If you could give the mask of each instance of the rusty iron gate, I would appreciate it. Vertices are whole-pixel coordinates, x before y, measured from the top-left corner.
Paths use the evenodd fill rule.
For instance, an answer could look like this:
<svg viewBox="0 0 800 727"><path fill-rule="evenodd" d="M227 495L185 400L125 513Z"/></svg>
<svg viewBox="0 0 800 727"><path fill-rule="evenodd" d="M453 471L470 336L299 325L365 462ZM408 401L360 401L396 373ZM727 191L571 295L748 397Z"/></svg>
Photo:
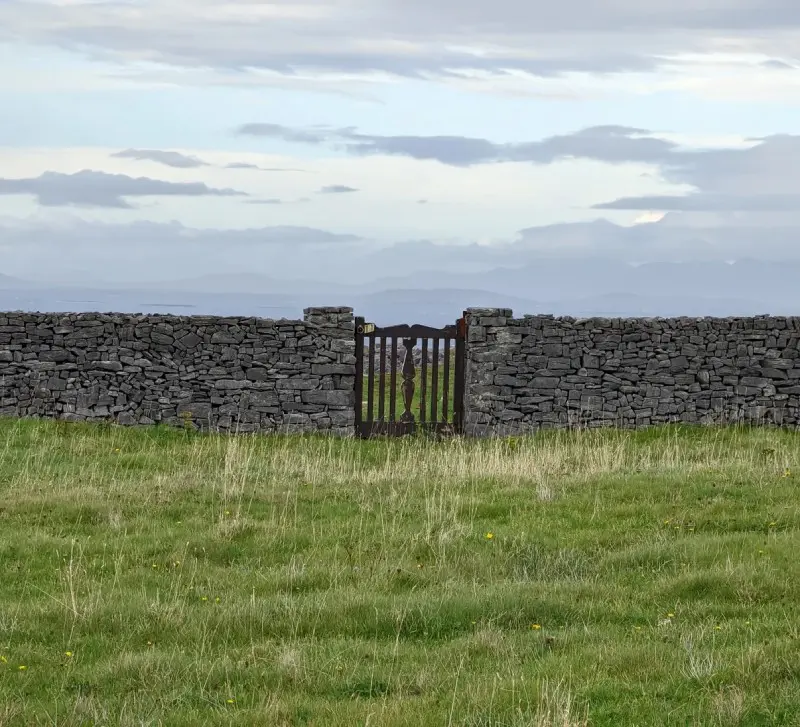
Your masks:
<svg viewBox="0 0 800 727"><path fill-rule="evenodd" d="M462 317L455 324L439 329L421 325L401 325L379 328L361 318L356 318L355 428L357 437L366 438L381 436L400 436L422 431L440 434L458 434L463 431L466 321Z"/></svg>

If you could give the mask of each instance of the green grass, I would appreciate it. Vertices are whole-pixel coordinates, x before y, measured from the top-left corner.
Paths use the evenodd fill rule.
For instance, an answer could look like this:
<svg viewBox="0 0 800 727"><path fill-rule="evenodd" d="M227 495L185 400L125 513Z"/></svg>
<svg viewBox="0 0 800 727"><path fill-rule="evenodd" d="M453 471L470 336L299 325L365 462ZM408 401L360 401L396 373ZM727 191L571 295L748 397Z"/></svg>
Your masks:
<svg viewBox="0 0 800 727"><path fill-rule="evenodd" d="M244 725L541 727L687 725L800 725L800 494L793 468L800 467L799 435L773 430L667 428L640 432L569 432L503 441L344 441L319 438L226 437L169 431L0 420L0 725Z"/></svg>
<svg viewBox="0 0 800 727"><path fill-rule="evenodd" d="M451 361L447 391L444 386L444 365L440 361L437 372L437 406L436 415L433 421L452 421L453 417L455 377L454 357L451 351ZM421 422L422 369L417 365L415 372L415 388L413 393L411 409L416 422ZM432 366L429 362L425 372L425 406L424 419L430 423L431 419L432 384L434 379ZM399 365L396 377L396 403L395 417L398 421L404 410L402 385L403 381L401 367ZM390 417L390 398L392 389L389 369L387 364L384 385L384 418L388 421ZM376 367L373 383L373 421L379 420L379 400L380 384L379 371ZM365 373L362 400L362 416L365 422L368 418L368 406L369 376ZM445 419L443 406L446 393L447 397L447 416Z"/></svg>

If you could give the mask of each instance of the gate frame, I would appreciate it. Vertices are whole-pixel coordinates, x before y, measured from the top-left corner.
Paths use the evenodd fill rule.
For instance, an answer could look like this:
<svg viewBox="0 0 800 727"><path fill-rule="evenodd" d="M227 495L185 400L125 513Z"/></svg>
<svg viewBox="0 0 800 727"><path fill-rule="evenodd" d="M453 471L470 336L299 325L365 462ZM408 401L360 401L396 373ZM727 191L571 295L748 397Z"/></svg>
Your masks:
<svg viewBox="0 0 800 727"><path fill-rule="evenodd" d="M379 328L362 317L355 317L356 370L355 375L355 436L364 439L380 436L405 436L420 430L440 434L461 435L464 428L464 408L466 361L466 313L454 323L441 328L403 324ZM429 421L423 417L416 418L410 406L416 387L416 369L413 358L418 338L423 340L422 354L426 356L428 339L433 339L431 395L431 406L435 405L437 421ZM397 358L398 344L401 340L406 350L401 371L403 379L401 386L404 411L396 417L398 363ZM439 343L444 340L455 342L453 349L447 344L444 364L445 385L442 397L438 398ZM364 372L365 343L368 339L370 343L368 377L369 388L367 416L372 418L364 421ZM389 417L385 417L386 342L391 342ZM449 390L450 351L453 351L453 408L451 420L448 420L447 405ZM379 396L377 417L373 407L373 393L378 376ZM422 385L421 411L426 410L427 375ZM380 372L374 371L375 359L378 348L375 340L380 340ZM427 373L427 360L423 359L420 369Z"/></svg>

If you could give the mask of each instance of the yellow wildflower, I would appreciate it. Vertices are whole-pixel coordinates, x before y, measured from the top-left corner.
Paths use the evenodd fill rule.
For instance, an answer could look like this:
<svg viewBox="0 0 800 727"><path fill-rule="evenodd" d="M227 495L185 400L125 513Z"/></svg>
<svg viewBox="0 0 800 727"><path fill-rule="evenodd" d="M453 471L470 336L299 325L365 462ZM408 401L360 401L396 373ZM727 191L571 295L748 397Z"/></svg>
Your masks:
<svg viewBox="0 0 800 727"><path fill-rule="evenodd" d="M226 701L227 704L231 704L231 705L235 703L235 699L233 698L228 698Z"/></svg>
<svg viewBox="0 0 800 727"><path fill-rule="evenodd" d="M65 651L64 654L67 657L71 657L73 656L73 652L71 651Z"/></svg>
<svg viewBox="0 0 800 727"><path fill-rule="evenodd" d="M494 538L494 533L492 532L487 532L485 536L486 539L490 540Z"/></svg>
<svg viewBox="0 0 800 727"><path fill-rule="evenodd" d="M531 625L531 629L536 630L541 630L541 625L537 623L535 623Z"/></svg>
<svg viewBox="0 0 800 727"><path fill-rule="evenodd" d="M7 663L7 659L4 655L0 655L0 663Z"/></svg>
<svg viewBox="0 0 800 727"><path fill-rule="evenodd" d="M18 668L19 671L25 671L27 670L27 666L25 665L19 665Z"/></svg>

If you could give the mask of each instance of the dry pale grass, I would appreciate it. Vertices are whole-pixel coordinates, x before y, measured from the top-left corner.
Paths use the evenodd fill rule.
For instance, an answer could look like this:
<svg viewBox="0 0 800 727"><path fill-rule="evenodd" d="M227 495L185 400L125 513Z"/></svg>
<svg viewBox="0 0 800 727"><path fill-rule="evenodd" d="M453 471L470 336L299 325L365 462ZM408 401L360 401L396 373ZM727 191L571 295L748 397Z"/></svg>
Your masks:
<svg viewBox="0 0 800 727"><path fill-rule="evenodd" d="M0 420L0 639L0 725L262 725L470 725L474 727L556 727L695 724L788 724L800 710L796 686L800 678L800 572L798 564L800 505L793 468L800 464L800 441L794 433L775 430L668 428L644 432L572 431L519 439L361 442L308 437L236 437Z"/></svg>

